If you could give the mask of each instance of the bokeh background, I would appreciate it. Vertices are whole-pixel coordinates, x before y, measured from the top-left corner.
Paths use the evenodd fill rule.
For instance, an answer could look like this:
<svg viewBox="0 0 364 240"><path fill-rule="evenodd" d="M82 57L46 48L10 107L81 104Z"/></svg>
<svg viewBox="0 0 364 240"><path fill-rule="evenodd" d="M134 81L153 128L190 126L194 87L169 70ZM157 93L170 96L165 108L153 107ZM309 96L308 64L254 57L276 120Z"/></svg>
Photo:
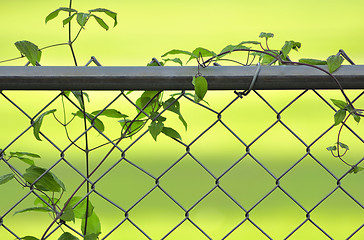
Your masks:
<svg viewBox="0 0 364 240"><path fill-rule="evenodd" d="M293 59L304 57L324 59L343 48L357 65L363 62L364 17L362 13L364 4L359 0L305 1L234 1L230 0L220 1L121 1L75 0L72 7L80 11L101 7L118 12L118 25L106 32L93 21L87 24L86 29L74 45L79 64L85 64L93 55L105 66L144 66L154 57L158 58L164 53L172 49L192 50L197 47L204 47L218 52L228 44L236 44L244 40L257 40L260 32L271 32L276 35L270 42L270 48L280 48L286 39L302 42L300 52L291 54ZM67 41L67 27L63 28L61 21L67 15L63 13L45 25L44 18L55 8L68 6L68 1L31 1L2 1L0 11L0 61L19 56L13 42L27 39L41 47ZM304 212L281 192L277 191L252 212L252 219L274 239L283 239L306 218ZM282 180L282 186L309 210L336 186L334 179L311 159L307 159L296 169ZM344 239L363 223L363 210L344 194L338 192L315 211L311 218L335 239ZM154 239L159 239L183 219L184 213L159 191L131 211L131 219ZM307 142L312 141L332 124L332 112L314 93L309 92L281 116ZM214 174L219 175L243 155L245 149L220 125L193 145L193 152ZM251 207L274 186L274 181L252 159L248 159L223 179L222 185L247 208ZM305 153L305 148L282 127L278 127L255 145L254 153L278 177ZM224 121L241 135L246 142L252 141L258 134L275 121L276 117L257 95L253 93L231 107L224 116ZM99 182L102 193L125 208L129 207L153 186L154 181L129 165L122 164ZM186 159L165 177L162 185L187 208L211 188L215 182L191 159ZM214 239L220 239L242 220L243 215L232 202L227 200L220 192L213 195L191 212L195 221ZM157 177L184 153L185 149L170 139L161 136L156 144L150 136L146 136L128 152L128 158ZM216 115L206 110L202 110L184 99L181 103L183 114L189 124L187 133L172 113L168 120L170 125L179 130L185 142L191 141L208 126L216 120ZM29 120L5 99L1 97L0 147L7 145L29 125ZM6 218L6 224L20 236L40 234L49 221L47 214L25 213ZM30 131L10 147L9 151L25 151L38 153L43 157L39 165L49 167L59 158L59 154L47 141L37 142ZM44 104L56 96L58 92L26 92L3 91L11 99L33 117ZM101 219L103 234L109 231L121 220L123 215L97 196L92 200ZM318 143L313 151L337 176L345 172L345 166L331 156L324 148L332 144L336 132L332 131L329 135ZM0 215L8 209L27 192L13 182L0 186ZM57 47L44 50L41 63L45 66L73 65L68 47ZM262 96L268 99L279 111L301 91L261 92ZM207 100L212 108L219 111L236 97L232 92L208 92ZM345 180L345 187L363 204L363 174L348 176ZM245 224L227 239L264 239L263 235L251 224ZM188 222L171 235L169 239L205 239L202 235ZM142 235L128 222L111 235L109 239L143 239ZM307 224L290 239L327 239L324 235L311 224ZM48 121L43 128L59 146L65 146L66 142L61 128L53 121ZM363 145L349 133L345 133L346 141L352 149L348 158L354 163L362 158ZM93 111L104 107L117 93L90 92ZM84 171L83 155L76 149L70 149L67 153L68 160ZM69 189L73 189L81 178L73 171L68 171L66 176L60 177ZM125 113L135 113L135 109L122 98L112 106ZM106 150L101 150L93 153L91 166L95 166ZM327 99L341 97L337 91L319 91ZM31 206L34 199L27 199L10 213ZM110 120L106 133L112 135L119 126ZM57 167L54 171L59 177L69 168L64 164ZM0 239L14 239L5 229L0 228ZM357 125L351 120L354 130L363 136L364 130L361 124ZM118 153L100 171L98 176L118 159ZM26 61L22 59L0 65L24 65ZM93 145L102 142L99 135L93 132ZM0 164L0 175L7 173L6 165ZM349 96L354 99L361 91L349 91ZM362 229L353 239L364 238ZM58 100L50 108L60 108L61 104ZM141 94L136 92L129 96L135 100ZM83 130L74 125L75 135ZM112 27L112 21L105 17L106 22ZM18 163L19 169L25 169L25 165ZM364 100L356 104L363 106ZM211 148L219 151L211 153Z"/></svg>
<svg viewBox="0 0 364 240"><path fill-rule="evenodd" d="M363 29L362 1L353 0L343 1L338 0L328 1L288 1L283 0L273 1L262 0L258 2L254 1L195 1L191 0L183 1L118 1L76 0L73 4L74 8L80 11L101 7L110 9L118 13L119 26L107 32L99 27L95 21L90 22L75 47L77 55L80 59L80 63L87 61L91 55L95 56L106 66L127 66L144 65L153 57L158 57L173 48L191 50L199 46L218 51L229 44L236 44L244 40L256 40L260 32L271 32L276 35L270 46L278 48L283 45L285 40L293 40L302 42L300 53L301 57L323 58L336 53L341 47L358 63L364 51L362 47ZM32 41L40 47L67 41L67 28L63 28L61 20L66 17L65 13L45 25L44 20L47 15L56 8L63 6L68 6L68 1L63 0L51 1L30 1L20 0L16 2L5 1L1 2L1 59L11 58L18 55L17 49L13 46L14 41L25 40ZM65 46L45 51L42 62L45 65L69 65L73 63ZM112 26L112 21L106 21Z"/></svg>

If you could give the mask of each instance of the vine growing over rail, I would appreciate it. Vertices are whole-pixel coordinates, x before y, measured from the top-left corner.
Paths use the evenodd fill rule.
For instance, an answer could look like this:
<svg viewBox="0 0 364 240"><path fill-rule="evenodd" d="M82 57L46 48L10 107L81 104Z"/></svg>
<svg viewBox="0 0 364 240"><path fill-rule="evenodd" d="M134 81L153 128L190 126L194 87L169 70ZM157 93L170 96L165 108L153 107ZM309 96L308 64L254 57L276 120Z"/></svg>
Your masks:
<svg viewBox="0 0 364 240"><path fill-rule="evenodd" d="M297 51L301 48L301 43L294 41L286 41L280 50L273 50L269 48L268 40L274 37L273 33L261 32L259 38L264 38L265 46L259 41L243 41L236 45L229 45L222 49L220 53L218 54L205 48L197 48L191 52L183 50L174 49L162 55L162 57L166 57L170 55L187 55L189 58L186 63L193 59L197 59L198 67L206 68L212 65L219 66L221 61L227 61L244 66L249 66L256 62L259 64L269 66L276 64L283 65L297 65L310 67L323 72L329 76L337 85L345 101L335 99L331 99L332 103L339 108L334 115L334 126L341 125L337 135L337 140L333 146L326 147L331 152L334 157L339 159L345 164L351 167L350 173L357 173L364 170L362 167L351 164L343 158L349 149L349 146L340 141L342 130L351 115L358 124L364 115L363 109L355 108L352 102L347 95L338 79L332 74L342 66L343 60L347 60L350 64L355 65L353 61L347 55L344 50L339 50L337 54L329 56L326 60L322 60L309 58L302 58L297 62L290 59L289 54L292 50ZM225 57L235 52L247 52L244 64L243 62ZM198 73L198 77L202 83L199 87L201 92L206 93L208 88L206 79ZM162 66L169 61L173 61L182 65L182 60L179 58L167 58L160 62ZM200 101L199 97L195 96L196 102ZM320 67L326 65L327 69ZM258 46L258 48L254 48L250 46ZM340 153L341 148L344 152ZM193 82L196 80L193 77Z"/></svg>
<svg viewBox="0 0 364 240"><path fill-rule="evenodd" d="M0 185L14 179L23 187L29 188L36 197L35 206L18 211L14 214L19 214L32 211L49 213L52 219L51 223L44 232L40 239L44 239L48 237L51 229L56 223L63 231L58 240L71 240L78 239L74 234L64 229L63 224L73 222L76 218L81 219L80 233L76 232L81 238L89 240L98 239L101 232L101 223L89 196L92 187L88 180L105 161L110 154L116 149L121 141L132 137L146 127L151 135L156 142L159 135L163 134L178 141L182 140L181 135L173 128L166 125L166 117L161 115L168 110L176 115L186 130L188 125L181 113L179 99L184 95L192 97L196 103L203 101L208 89L208 80L198 71L195 76L191 76L191 83L194 87L194 93L179 93L166 97L163 91L144 91L135 102L136 115L130 116L115 109L108 108L89 110L89 95L83 91L63 91L59 94L63 105L61 111L54 109L38 113L31 123L35 139L41 141L44 136L41 131L43 121L51 116L62 126L69 142L84 152L86 161L86 177L70 195L64 200L64 194L66 187L60 179L48 169L37 166L36 162L41 156L37 154L23 151L10 152L6 149L0 149L0 157L6 163L13 161L21 161L30 166L22 174L8 164L11 174L0 176ZM349 99L339 81L333 74L341 65L344 60L354 64L342 49L325 60L302 58L296 62L291 60L289 56L291 51L298 51L301 47L301 43L294 41L286 41L280 50L276 50L269 47L269 39L273 38L275 34L262 32L259 36L264 41L243 41L235 45L229 45L222 49L219 54L205 48L199 47L191 51L179 50L175 49L167 52L161 56L162 60L153 59L147 66L163 66L170 62L183 65L183 61L174 55L183 55L188 57L186 64L193 60L197 61L198 69L208 67L212 64L217 66L224 62L230 62L243 66L258 64L269 66L274 64L285 65L299 65L311 67L321 71L330 76L336 83L342 94L344 100L331 99L333 103L338 109L334 116L334 126L340 126L335 144L327 148L334 156L350 167L350 173L359 173L363 168L349 163L344 157L349 147L340 140L342 130L350 116L358 123L363 115L363 109L355 108L353 102ZM66 16L62 21L63 26L68 26L68 41L40 48L35 44L25 40L14 43L22 56L2 61L0 63L11 61L21 58L25 58L34 66L39 66L43 52L47 49L57 47L68 46L75 66L79 66L73 45L85 29L86 24L92 19L96 21L102 29L109 30L109 26L100 15L104 14L113 21L113 27L117 25L117 13L104 8L91 9L87 12L80 12L72 7L72 0L69 0L68 6L55 9L45 19L45 24L65 12ZM116 139L93 148L89 148L88 131L92 128L102 135L106 127L101 119L105 117L115 119L120 123L120 136ZM84 132L79 138L83 137L85 141L85 147L79 146L72 138L68 127L77 119L81 119ZM110 149L93 170L89 168L89 153L96 149L111 145ZM65 98L74 104L78 111L72 113L71 119L67 119L66 108L64 102ZM230 55L245 52L246 56L239 59L229 57ZM86 185L86 196L82 197L76 194ZM25 236L20 239L35 240L39 239L33 236ZM73 23L77 31L73 36ZM122 92L121 95L127 96L130 92ZM322 67L319 65L327 65L327 69Z"/></svg>

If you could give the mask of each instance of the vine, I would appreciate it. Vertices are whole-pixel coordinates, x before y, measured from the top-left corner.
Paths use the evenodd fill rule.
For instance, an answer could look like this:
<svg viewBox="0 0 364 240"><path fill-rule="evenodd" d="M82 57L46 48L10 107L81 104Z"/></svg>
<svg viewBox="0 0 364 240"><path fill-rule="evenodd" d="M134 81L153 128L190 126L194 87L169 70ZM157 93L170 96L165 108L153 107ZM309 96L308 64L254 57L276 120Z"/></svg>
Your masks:
<svg viewBox="0 0 364 240"><path fill-rule="evenodd" d="M342 86L336 77L332 73L339 69L345 58L350 64L355 65L354 63L343 50L339 50L337 54L329 56L327 60L323 60L307 58L302 58L297 62L291 60L288 54L293 50L298 51L301 46L301 42L287 41L280 50L271 50L268 45L268 40L274 37L274 33L268 33L262 32L258 37L265 39L265 48L260 41L244 41L236 45L229 45L222 49L219 54L204 48L197 48L191 52L183 50L174 49L162 55L164 57L171 55L186 55L190 57L186 63L192 59L196 59L199 67L206 68L213 63L215 65L220 66L219 62L224 61L229 61L244 66L252 65L258 56L257 62L262 65L270 66L278 63L280 65L299 65L314 68L321 71L330 76L332 80L336 83L343 96L345 101L335 99L331 99L332 103L339 108L334 115L334 126L341 125L337 135L337 140L334 146L327 147L327 150L330 151L335 158L339 158L344 163L352 168L348 171L355 174L364 170L362 167L351 164L343 158L349 149L349 146L340 141L340 137L344 126L351 115L358 124L363 116L363 109L359 109L354 107L353 103L346 94ZM198 76L201 85L195 86L195 99L197 103L200 100L196 92L202 92L206 93L208 87L207 82L203 76ZM224 58L224 57L234 52L248 52L245 63L236 60ZM182 64L181 58L165 58L161 63L162 65L169 61L171 61ZM249 46L252 45L259 46L259 49L255 49ZM328 70L324 69L319 65L327 65ZM340 149L346 150L340 154ZM204 61L204 57L209 57ZM194 84L195 78L192 79Z"/></svg>
<svg viewBox="0 0 364 240"><path fill-rule="evenodd" d="M166 126L166 117L161 115L168 110L176 115L187 131L187 123L181 113L179 99L184 95L192 97L195 102L205 102L204 98L208 90L208 81L201 74L199 68L208 68L211 64L219 66L221 62L231 62L238 65L247 66L258 63L262 65L302 65L317 69L328 75L335 81L343 96L346 101L332 99L333 104L338 108L334 116L334 126L340 126L335 145L326 148L335 158L339 158L342 162L350 167L349 173L357 173L364 170L364 168L351 164L343 158L350 148L340 141L341 131L351 115L358 124L363 114L363 110L355 108L338 80L333 74L346 59L350 64L354 64L342 49L335 55L330 56L325 60L302 58L297 62L291 60L289 55L292 50L297 51L301 48L301 42L286 41L281 49L277 50L269 48L269 39L273 38L275 34L262 32L259 36L264 41L243 41L235 45L229 45L222 49L219 54L202 47L189 51L174 49L163 54L161 62L154 58L147 66L164 66L171 61L182 66L184 62L179 58L169 56L184 55L188 57L186 64L193 60L197 61L198 71L195 76L191 76L194 89L194 94L184 92L170 95L166 100L164 91L144 91L135 103L136 114L132 117L115 109L107 108L89 111L88 105L90 101L88 93L81 91L62 91L60 95L62 103L62 112L55 109L44 111L35 116L31 122L35 139L41 141L44 136L41 131L43 120L52 116L63 127L66 137L70 143L84 152L86 161L86 177L65 201L63 200L66 187L60 179L48 169L42 168L36 165L36 161L42 157L38 154L27 152L10 152L6 149L0 149L0 157L8 166L12 173L0 176L0 185L15 179L23 188L29 188L36 197L34 206L15 212L15 214L25 213L30 211L51 213L52 222L44 232L40 239L44 239L48 236L53 225L58 224L63 232L58 240L73 240L78 238L63 228L65 223L75 222L76 218L81 220L81 232L74 232L84 239L91 240L98 239L101 232L101 224L89 195L92 188L88 180L106 160L122 140L131 138L146 127L155 141L161 133L178 141L182 140L181 136L174 128ZM43 51L50 48L62 46L68 46L75 66L79 66L73 45L85 28L90 19L94 19L103 29L109 30L109 26L98 14L103 13L113 20L113 26L117 26L117 13L104 8L91 9L86 12L80 12L72 7L72 0L69 0L69 7L61 7L51 12L45 19L46 23L56 18L61 13L66 13L67 17L62 20L63 26L68 26L68 41L54 44L41 48L35 44L25 40L16 42L15 45L21 54L21 57L0 61L2 63L25 57L33 66L39 66ZM118 138L93 148L89 148L88 131L92 128L102 135L106 127L101 119L105 117L119 120L121 133ZM85 147L81 147L70 135L69 126L77 119L81 119L84 132L79 138L83 137L85 141ZM107 153L94 169L89 169L89 152L108 145L112 145ZM29 166L23 174L19 172L9 163L14 160L23 162ZM71 102L78 110L72 114L71 120L67 118L65 99ZM231 53L244 52L248 55L241 60L228 57ZM86 195L82 197L76 195L84 184L86 187ZM78 25L75 36L72 35L72 25L75 21ZM20 239L31 240L39 240L33 236L25 236ZM126 96L131 93L122 91L121 95ZM328 70L324 69L319 65L328 65Z"/></svg>

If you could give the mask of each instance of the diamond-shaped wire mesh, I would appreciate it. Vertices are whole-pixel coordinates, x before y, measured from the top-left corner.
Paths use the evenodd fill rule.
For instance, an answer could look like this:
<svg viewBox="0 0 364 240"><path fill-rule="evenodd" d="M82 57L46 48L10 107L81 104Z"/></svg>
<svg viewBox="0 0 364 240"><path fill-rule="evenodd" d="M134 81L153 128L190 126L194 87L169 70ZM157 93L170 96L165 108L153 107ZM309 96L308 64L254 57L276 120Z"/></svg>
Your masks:
<svg viewBox="0 0 364 240"><path fill-rule="evenodd" d="M66 185L65 199L83 183L76 195L85 198L89 196L101 221L102 227L101 239L364 239L364 194L362 188L363 174L349 174L350 168L331 156L326 148L336 141L338 128L333 126L333 115L336 111L329 99L340 96L337 91L306 90L302 91L252 91L247 97L232 91L208 92L207 102L196 103L184 92L176 98L181 105L181 111L188 124L187 132L176 114L163 110L160 115L167 117L167 124L182 133L182 141L160 135L156 143L149 133L147 127L130 139L117 140L120 136L120 124L114 119L102 119L106 125L103 133L89 123L85 130L82 119L75 119L65 130L51 115L45 116L40 135L42 141L35 140L33 133L34 120L43 112L58 108L54 116L60 119L62 106L70 113L81 110L76 99L62 92L4 91L0 92L1 132L0 147L5 153L18 151L33 152L42 155L37 164L56 174ZM34 235L40 238L54 216L43 213L13 213L32 206L41 193L33 188L22 188L15 180L0 186L0 239L20 239L27 235ZM91 102L86 104L87 111L116 109L126 115L137 114L135 100L140 96L140 92L111 91L107 92L89 91ZM352 122L347 123L342 137L350 147L348 162L363 166L363 127ZM48 232L44 239L58 239L64 230L81 237L80 225L58 220ZM8 161L2 155L0 165L0 175L11 173L10 169L21 174L27 166L24 162ZM347 91L359 106L364 104L363 92ZM66 114L65 123L72 118L72 114Z"/></svg>

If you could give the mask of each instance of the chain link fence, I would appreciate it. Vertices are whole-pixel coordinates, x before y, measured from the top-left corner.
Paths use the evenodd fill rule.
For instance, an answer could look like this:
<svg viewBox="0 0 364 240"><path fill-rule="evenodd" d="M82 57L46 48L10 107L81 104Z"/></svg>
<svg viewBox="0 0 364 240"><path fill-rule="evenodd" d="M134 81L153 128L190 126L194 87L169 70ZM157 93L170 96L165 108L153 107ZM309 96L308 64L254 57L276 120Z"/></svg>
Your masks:
<svg viewBox="0 0 364 240"><path fill-rule="evenodd" d="M340 91L311 89L307 86L307 90L254 90L245 96L239 91L209 91L205 102L196 103L186 90L174 97L180 102L181 112L188 124L187 131L176 115L168 109L173 103L160 113L168 119L166 123L181 134L182 140L159 135L157 142L153 140L146 127L131 138L117 141L120 134L120 124L113 119L103 119L106 131L100 132L93 121L84 129L82 120L74 120L66 133L52 116L46 116L40 134L42 141L35 140L33 133L34 120L42 113L51 109L66 109L68 121L79 109L77 99L68 96L62 91L22 91L4 90L0 91L1 127L0 149L4 152L16 151L33 152L42 156L36 163L54 172L65 184L67 188L65 195L70 194L85 180L88 184L81 187L78 196L90 198L101 221L101 239L364 239L364 209L363 174L350 174L350 168L332 156L325 148L336 142L338 128L333 125L333 116L336 110L329 98L341 98ZM40 197L35 189L20 188L16 180L0 186L0 239L21 239L29 234L40 237L51 221L48 213L14 213L30 206ZM116 109L125 114L135 114L138 107L135 102L142 92L137 91L131 92L116 89L112 91L88 91L90 101L85 108L90 111ZM352 164L363 165L364 128L353 121L345 124L342 138L350 147L347 160ZM57 220L44 239L58 239L64 230L81 238L82 234L77 224ZM8 161L2 154L0 165L0 176L10 172L9 168L21 174L26 166L23 162ZM364 105L363 90L346 90L349 96L358 107ZM164 91L163 97L177 92L173 91ZM60 119L62 115L58 110L54 115Z"/></svg>

